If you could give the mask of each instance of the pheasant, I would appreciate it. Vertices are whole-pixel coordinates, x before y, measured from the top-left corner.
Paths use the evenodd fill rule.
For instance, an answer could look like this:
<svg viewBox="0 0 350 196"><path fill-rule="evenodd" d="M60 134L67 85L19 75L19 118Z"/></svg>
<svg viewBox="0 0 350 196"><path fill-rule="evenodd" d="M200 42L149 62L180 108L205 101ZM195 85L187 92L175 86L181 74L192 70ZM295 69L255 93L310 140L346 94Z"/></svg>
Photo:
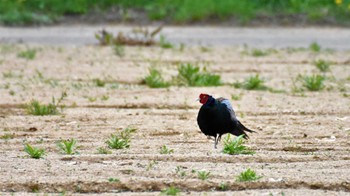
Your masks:
<svg viewBox="0 0 350 196"><path fill-rule="evenodd" d="M203 104L200 109L198 114L197 121L200 129L205 135L214 137L214 148L217 148L217 145L220 140L222 135L228 133L238 136L243 134L245 139L249 138L246 132L256 132L249 129L244 126L237 118L231 104L229 100L221 97L216 99L210 95L206 94L200 94L198 99L201 104Z"/></svg>

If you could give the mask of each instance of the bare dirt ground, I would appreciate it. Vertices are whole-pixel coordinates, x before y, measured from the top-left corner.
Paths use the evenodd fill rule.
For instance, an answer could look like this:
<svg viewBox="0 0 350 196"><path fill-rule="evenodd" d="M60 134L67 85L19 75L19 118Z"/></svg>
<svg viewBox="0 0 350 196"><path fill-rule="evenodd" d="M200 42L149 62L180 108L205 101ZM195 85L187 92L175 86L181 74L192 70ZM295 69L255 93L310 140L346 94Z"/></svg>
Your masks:
<svg viewBox="0 0 350 196"><path fill-rule="evenodd" d="M183 195L284 195L350 195L350 101L349 97L350 83L350 51L322 51L317 53L306 50L279 50L261 58L245 54L245 48L218 46L204 49L200 47L186 47L184 51L154 47L125 47L125 57L115 55L112 47L88 46L77 46L7 45L2 44L0 60L1 79L0 86L0 136L12 135L13 139L0 139L0 190L4 196L15 191L15 195L43 193L61 193L78 195L93 194L112 195L117 192L123 195L156 195L169 186L178 187ZM227 155L222 153L223 143L219 144L218 149L213 149L213 141L208 139L200 132L196 122L196 115L201 105L194 100L203 92L229 98L233 95L240 95L241 99L231 101L239 119L248 127L256 131L246 144L257 152L253 155ZM157 66L168 79L175 75L177 67L180 62L191 62L206 66L209 71L220 75L225 85L218 87L172 87L164 89L152 89L141 83L150 66ZM293 80L300 74L321 74L312 63L316 58L332 61L331 72L326 73L326 89L316 92L294 92ZM60 115L48 116L34 116L25 113L24 105L34 98L48 104L53 96L58 98L64 90L68 95L63 101L65 107ZM112 154L98 154L97 148L106 146L105 142L111 134L116 133L129 126L138 128L132 137L130 149L112 150ZM231 84L236 81L242 81L247 77L258 73L272 89L285 90L281 93L235 89ZM80 146L76 155L63 155L55 144L62 139L75 138ZM42 159L30 159L23 150L26 142L46 149L47 155ZM262 178L254 182L236 182L237 174L249 168L255 170ZM33 60L18 58L17 53L28 48L35 48L38 52ZM210 171L208 180L199 180L195 171ZM175 151L169 155L160 154L160 148L164 145ZM97 78L107 81L105 87L98 87L92 81ZM186 173L182 177L175 171L178 165ZM227 185L227 191L219 191L222 183ZM109 182L108 178L117 178L120 182Z"/></svg>

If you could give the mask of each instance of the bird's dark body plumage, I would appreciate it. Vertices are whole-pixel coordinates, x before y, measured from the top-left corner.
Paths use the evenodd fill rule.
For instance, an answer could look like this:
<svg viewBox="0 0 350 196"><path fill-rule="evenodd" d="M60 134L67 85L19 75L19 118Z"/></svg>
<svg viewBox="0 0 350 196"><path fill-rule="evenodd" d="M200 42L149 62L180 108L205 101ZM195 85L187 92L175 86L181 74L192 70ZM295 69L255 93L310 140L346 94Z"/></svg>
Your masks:
<svg viewBox="0 0 350 196"><path fill-rule="evenodd" d="M199 111L197 119L198 124L201 130L205 135L209 136L213 136L215 139L215 148L222 135L228 133L238 136L243 134L246 139L249 137L245 131L250 132L255 132L245 127L237 118L234 111L228 99L220 98L214 99L211 95L201 94L200 99L203 95L205 100L200 102L203 104Z"/></svg>

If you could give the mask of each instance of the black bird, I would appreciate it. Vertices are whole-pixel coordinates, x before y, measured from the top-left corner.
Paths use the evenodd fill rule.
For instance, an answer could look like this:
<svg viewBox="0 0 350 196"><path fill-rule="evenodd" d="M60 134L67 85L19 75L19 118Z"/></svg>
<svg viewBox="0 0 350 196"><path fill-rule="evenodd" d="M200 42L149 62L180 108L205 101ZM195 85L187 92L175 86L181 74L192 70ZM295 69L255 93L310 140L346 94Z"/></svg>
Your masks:
<svg viewBox="0 0 350 196"><path fill-rule="evenodd" d="M220 139L223 134L229 133L238 136L243 134L245 139L249 138L245 131L250 132L255 132L245 127L237 118L229 100L221 97L216 99L210 95L206 94L200 94L198 99L201 104L203 104L200 109L198 115L197 120L199 127L204 134L208 136L213 136L215 141L214 147L216 148L216 146Z"/></svg>

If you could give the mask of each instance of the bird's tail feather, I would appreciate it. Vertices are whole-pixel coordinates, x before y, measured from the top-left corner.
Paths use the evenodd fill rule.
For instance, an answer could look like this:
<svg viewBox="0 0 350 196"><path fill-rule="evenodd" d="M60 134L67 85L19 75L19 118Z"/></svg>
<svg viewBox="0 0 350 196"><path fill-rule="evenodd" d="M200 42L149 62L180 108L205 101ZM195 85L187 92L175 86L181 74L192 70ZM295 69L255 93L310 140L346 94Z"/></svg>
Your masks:
<svg viewBox="0 0 350 196"><path fill-rule="evenodd" d="M241 134L245 135L243 136L246 140L247 139L250 137L244 132L246 131L251 133L256 131L251 130L247 128L241 123L238 121L237 126L238 124L238 129L240 133L238 134L243 135Z"/></svg>

